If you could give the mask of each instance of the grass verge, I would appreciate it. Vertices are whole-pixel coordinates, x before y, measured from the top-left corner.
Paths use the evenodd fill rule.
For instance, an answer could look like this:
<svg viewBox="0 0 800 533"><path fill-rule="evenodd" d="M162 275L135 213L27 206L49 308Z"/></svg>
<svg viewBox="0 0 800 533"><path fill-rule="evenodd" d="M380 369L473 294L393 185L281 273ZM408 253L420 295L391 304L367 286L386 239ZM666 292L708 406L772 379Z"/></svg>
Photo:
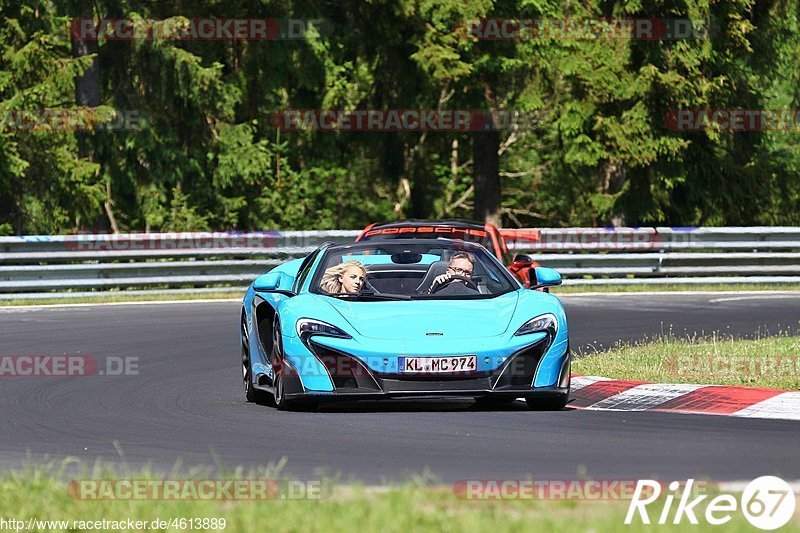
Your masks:
<svg viewBox="0 0 800 533"><path fill-rule="evenodd" d="M665 336L650 342L614 347L608 351L585 356L574 361L572 369L578 374L663 383L687 383L732 385L790 390L800 390L800 336L789 336L785 335L744 340L710 337L684 339Z"/></svg>
<svg viewBox="0 0 800 533"><path fill-rule="evenodd" d="M166 294L137 294L133 291L101 293L96 296L86 296L58 298L12 299L8 300L0 299L0 306L34 306L60 304L95 304L123 302L170 301L183 301L217 299L241 299L244 295L244 290L236 292L232 291L226 292L206 292L198 294L182 294L178 293Z"/></svg>
<svg viewBox="0 0 800 533"><path fill-rule="evenodd" d="M337 485L317 499L293 498L252 501L228 501L148 500L126 501L77 499L68 492L68 482L41 471L35 470L0 478L0 518L23 521L23 530L46 531L128 531L127 521L146 523L139 530L183 531L194 530L237 532L264 531L328 532L373 531L403 532L410 531L519 532L542 528L547 531L613 532L622 530L634 532L652 531L654 526L642 524L638 516L630 526L624 524L630 500L626 498L602 501L572 500L501 499L477 500L460 498L450 486L408 485L371 489L356 485ZM738 506L724 531L754 531ZM698 531L684 516L681 525L659 526L663 531ZM650 519L657 522L665 503L663 499L648 505ZM796 514L782 531L800 531L800 512ZM147 473L134 473L128 479L158 479ZM703 517L705 507L698 504L697 515L702 524L708 526ZM669 517L670 523L677 507L673 503ZM122 522L122 527L113 527L112 521ZM5 529L16 530L6 521ZM707 502L716 492L711 488ZM68 521L58 525L47 521ZM27 520L35 520L30 528ZM154 525L153 520L166 522Z"/></svg>

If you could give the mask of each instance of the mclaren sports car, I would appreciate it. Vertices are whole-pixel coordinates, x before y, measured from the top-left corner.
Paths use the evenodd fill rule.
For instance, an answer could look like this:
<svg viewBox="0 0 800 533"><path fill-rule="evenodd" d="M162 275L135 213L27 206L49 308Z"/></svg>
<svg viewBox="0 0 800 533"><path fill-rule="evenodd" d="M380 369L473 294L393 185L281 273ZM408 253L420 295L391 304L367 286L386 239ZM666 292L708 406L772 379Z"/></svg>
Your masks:
<svg viewBox="0 0 800 533"><path fill-rule="evenodd" d="M325 243L304 258L288 261L254 280L243 299L240 332L242 377L246 400L286 409L306 409L324 402L381 398L472 397L480 404L496 405L523 399L531 409L554 410L566 406L570 387L570 354L568 328L563 306L555 295L534 290L562 283L557 271L539 266L531 271L532 286L527 289L482 245L459 240L416 238L341 244Z"/></svg>

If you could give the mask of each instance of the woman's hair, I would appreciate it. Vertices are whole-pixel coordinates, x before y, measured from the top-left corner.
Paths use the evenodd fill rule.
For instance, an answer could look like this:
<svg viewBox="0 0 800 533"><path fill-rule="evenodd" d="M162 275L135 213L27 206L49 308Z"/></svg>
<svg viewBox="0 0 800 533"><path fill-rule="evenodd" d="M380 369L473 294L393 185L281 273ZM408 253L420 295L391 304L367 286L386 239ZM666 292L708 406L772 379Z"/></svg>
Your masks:
<svg viewBox="0 0 800 533"><path fill-rule="evenodd" d="M366 271L364 267L359 261L353 260L349 260L338 265L326 269L321 280L320 285L321 289L329 293L334 294L344 293L344 291L342 283L339 278L346 271L352 267L356 267L360 268L366 278Z"/></svg>

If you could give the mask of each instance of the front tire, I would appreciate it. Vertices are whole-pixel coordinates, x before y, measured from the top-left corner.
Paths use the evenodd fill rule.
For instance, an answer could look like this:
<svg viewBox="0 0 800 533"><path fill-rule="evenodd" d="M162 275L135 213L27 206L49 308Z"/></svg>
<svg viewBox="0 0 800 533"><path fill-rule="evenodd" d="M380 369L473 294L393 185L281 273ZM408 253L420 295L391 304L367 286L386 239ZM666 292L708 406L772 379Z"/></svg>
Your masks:
<svg viewBox="0 0 800 533"><path fill-rule="evenodd" d="M273 322L272 335L272 353L270 359L274 371L273 382L273 392L274 404L278 410L287 410L287 402L285 394L283 351L282 339L279 319L276 314Z"/></svg>
<svg viewBox="0 0 800 533"><path fill-rule="evenodd" d="M288 409L287 401L285 395L285 388L283 374L282 370L276 371L273 384L274 388L274 402L277 409L284 411Z"/></svg>
<svg viewBox="0 0 800 533"><path fill-rule="evenodd" d="M247 402L253 403L264 404L269 403L269 395L260 390L256 389L253 384L252 368L250 360L249 347L249 336L247 332L246 322L243 320L241 326L241 353L242 371L244 392Z"/></svg>
<svg viewBox="0 0 800 533"><path fill-rule="evenodd" d="M285 411L316 411L318 404L310 400L290 400L286 399L285 384L286 379L283 370L276 372L274 384L274 404L278 410Z"/></svg>
<svg viewBox="0 0 800 533"><path fill-rule="evenodd" d="M273 343L271 361L274 369L273 392L274 405L278 410L285 411L308 410L315 410L316 404L312 402L305 402L297 400L287 400L286 395L285 354L284 356L283 347L280 324L278 317L276 316L273 326Z"/></svg>

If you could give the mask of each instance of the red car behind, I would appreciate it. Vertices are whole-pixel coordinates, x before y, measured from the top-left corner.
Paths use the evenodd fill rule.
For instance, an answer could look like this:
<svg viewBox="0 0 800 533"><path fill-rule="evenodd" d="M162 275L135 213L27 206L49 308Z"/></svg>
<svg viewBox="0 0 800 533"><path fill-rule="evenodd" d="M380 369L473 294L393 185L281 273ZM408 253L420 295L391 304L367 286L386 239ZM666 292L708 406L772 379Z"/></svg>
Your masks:
<svg viewBox="0 0 800 533"><path fill-rule="evenodd" d="M437 221L425 220L405 220L383 223L376 223L366 227L356 239L356 242L364 240L384 240L398 238L435 238L439 237L455 239L479 243L492 252L504 264L525 287L529 287L531 269L540 265L525 255L512 256L501 233L497 227L489 223L483 224L471 221L454 219Z"/></svg>

